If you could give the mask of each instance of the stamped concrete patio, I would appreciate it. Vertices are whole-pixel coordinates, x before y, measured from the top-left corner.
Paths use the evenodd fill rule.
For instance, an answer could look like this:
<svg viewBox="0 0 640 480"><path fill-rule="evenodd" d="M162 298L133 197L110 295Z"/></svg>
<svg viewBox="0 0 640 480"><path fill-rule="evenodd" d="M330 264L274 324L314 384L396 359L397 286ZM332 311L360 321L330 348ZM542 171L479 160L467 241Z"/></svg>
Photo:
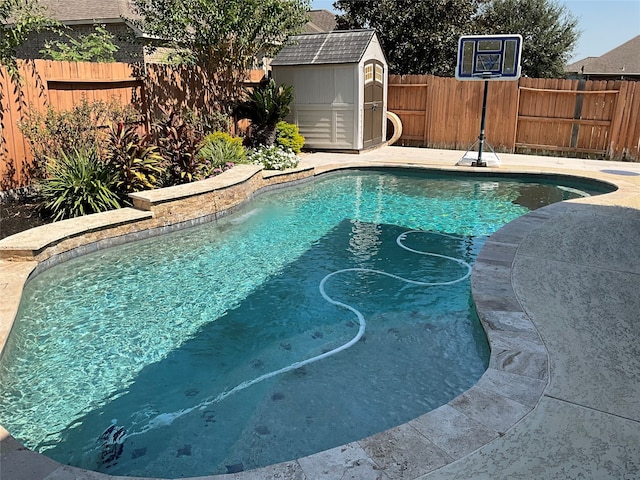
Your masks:
<svg viewBox="0 0 640 480"><path fill-rule="evenodd" d="M258 470L208 478L243 480L272 479L487 479L542 478L629 479L640 478L640 234L640 164L618 163L502 154L500 172L569 174L604 180L619 186L615 193L548 206L515 220L494 234L483 249L475 265L472 280L473 297L492 348L489 369L476 386L439 409L403 425L362 440L298 460ZM360 155L318 153L306 156L303 163L317 173L351 166L409 166L470 170L466 168L451 168L464 152L387 147ZM108 479L112 477L61 465L28 451L0 429L0 480ZM0 334L6 337L13 319L6 302L15 300L33 262L0 260L0 293L4 304L0 310Z"/></svg>

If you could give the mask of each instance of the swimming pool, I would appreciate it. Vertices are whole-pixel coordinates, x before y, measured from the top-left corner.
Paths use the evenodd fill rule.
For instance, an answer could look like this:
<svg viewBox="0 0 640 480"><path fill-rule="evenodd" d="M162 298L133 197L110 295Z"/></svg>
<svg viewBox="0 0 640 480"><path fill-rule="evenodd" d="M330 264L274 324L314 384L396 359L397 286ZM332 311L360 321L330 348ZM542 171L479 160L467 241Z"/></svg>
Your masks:
<svg viewBox="0 0 640 480"><path fill-rule="evenodd" d="M293 458L356 439L405 421L440 405L475 383L486 367L487 347L472 308L466 278L451 285L411 285L380 271L422 283L448 283L466 276L466 267L451 258L471 263L489 233L533 207L582 194L573 187L556 188L551 185L379 172L362 172L336 176L261 197L218 224L83 257L37 276L28 286L18 320L2 362L2 412L31 411L24 419L2 418L3 424L26 444L61 461L118 474L176 476L218 473ZM306 358L329 353L354 338L360 327L356 313L331 304L326 297L353 306L367 318L367 329L355 346L321 361L255 383L216 402L219 395ZM114 462L101 458L98 439L112 420L126 428L124 451ZM441 376L444 357L451 364L458 360L462 372ZM444 385L444 391L432 395L432 384ZM233 418L249 418L239 425L230 425ZM204 465L201 459L216 457L216 463ZM281 328L264 332L265 322ZM77 358L78 341L82 343L83 355ZM226 441L231 449L216 453ZM177 425L180 434L166 433ZM424 256L427 251L443 257Z"/></svg>

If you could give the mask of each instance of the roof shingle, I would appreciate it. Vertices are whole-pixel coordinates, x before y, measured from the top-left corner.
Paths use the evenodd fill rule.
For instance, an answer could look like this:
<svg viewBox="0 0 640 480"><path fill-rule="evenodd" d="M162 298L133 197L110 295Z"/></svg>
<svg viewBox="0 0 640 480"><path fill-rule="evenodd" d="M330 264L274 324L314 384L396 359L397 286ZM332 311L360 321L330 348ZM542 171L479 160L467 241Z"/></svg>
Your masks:
<svg viewBox="0 0 640 480"><path fill-rule="evenodd" d="M353 30L351 31L337 31L322 33L295 35L290 37L284 47L270 65L307 65L356 63L360 61L375 34L375 30Z"/></svg>
<svg viewBox="0 0 640 480"><path fill-rule="evenodd" d="M310 21L305 26L304 33L313 33L333 31L336 27L337 22L336 19L336 15L327 10L313 10L309 12Z"/></svg>
<svg viewBox="0 0 640 480"><path fill-rule="evenodd" d="M604 54L599 57L589 57L572 63L565 67L565 72L574 72L586 74L602 74L621 75L640 74L640 34L630 40Z"/></svg>
<svg viewBox="0 0 640 480"><path fill-rule="evenodd" d="M130 0L112 0L108 1L100 0L86 0L82 1L64 0L38 0L41 6L45 7L51 17L62 22L81 22L92 23L95 21L114 20L123 17L131 18L133 15Z"/></svg>

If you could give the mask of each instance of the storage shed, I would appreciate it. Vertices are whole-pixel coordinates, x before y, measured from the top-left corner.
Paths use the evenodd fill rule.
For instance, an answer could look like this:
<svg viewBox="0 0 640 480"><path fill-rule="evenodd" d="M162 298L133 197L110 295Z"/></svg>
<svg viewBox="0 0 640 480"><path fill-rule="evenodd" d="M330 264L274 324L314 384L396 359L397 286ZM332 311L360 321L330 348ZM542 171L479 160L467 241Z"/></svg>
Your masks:
<svg viewBox="0 0 640 480"><path fill-rule="evenodd" d="M350 30L290 36L286 45L271 63L273 78L277 84L285 84L294 86L294 100L288 121L297 124L301 134L306 138L305 147L315 149L348 150L358 151L371 148L383 143L386 137L386 115L388 67L379 42L374 30Z"/></svg>

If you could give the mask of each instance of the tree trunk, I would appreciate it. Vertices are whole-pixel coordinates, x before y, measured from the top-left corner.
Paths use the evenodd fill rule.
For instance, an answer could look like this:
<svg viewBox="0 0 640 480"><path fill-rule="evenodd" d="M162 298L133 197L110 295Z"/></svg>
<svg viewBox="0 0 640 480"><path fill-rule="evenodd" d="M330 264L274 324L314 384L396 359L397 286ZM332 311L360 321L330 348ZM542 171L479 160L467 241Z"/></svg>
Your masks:
<svg viewBox="0 0 640 480"><path fill-rule="evenodd" d="M276 124L258 125L253 124L250 129L250 145L252 148L256 148L259 146L264 146L268 147L272 146L275 142L276 136Z"/></svg>

